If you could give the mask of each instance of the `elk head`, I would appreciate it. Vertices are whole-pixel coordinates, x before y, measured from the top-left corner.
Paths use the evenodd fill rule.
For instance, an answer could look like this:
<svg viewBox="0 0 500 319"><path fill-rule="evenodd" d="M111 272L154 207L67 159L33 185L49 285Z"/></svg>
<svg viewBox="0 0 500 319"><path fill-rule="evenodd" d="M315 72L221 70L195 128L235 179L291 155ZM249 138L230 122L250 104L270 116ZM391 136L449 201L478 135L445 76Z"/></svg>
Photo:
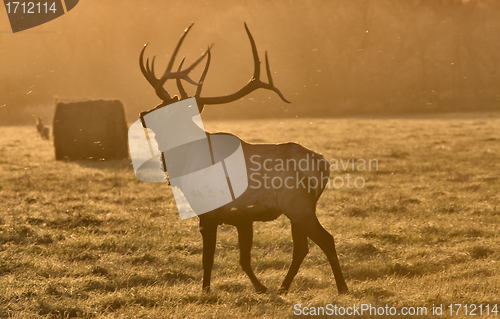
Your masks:
<svg viewBox="0 0 500 319"><path fill-rule="evenodd" d="M228 103L239 99L249 94L255 90L261 88L274 91L285 103L290 103L283 95L278 88L274 86L269 64L267 53L265 54L265 58L268 83L264 82L260 79L260 61L254 39L245 22L245 29L250 41L253 56L254 66L254 74L246 85L236 92L225 96L209 97L202 97L201 93L204 81L207 74L211 59L211 46L194 62L188 68L182 69L185 57L181 61L176 71L172 71L174 62L180 48L187 34L193 25L193 22L184 32L177 44L165 71L161 77L157 78L154 71L155 57L154 55L150 65L148 57L144 64L144 54L147 44L142 49L139 62L141 71L147 80L155 90L156 94L163 102L153 109L141 113L141 117L146 114L160 107L182 100L190 98L182 85L181 80L197 86L195 96L200 114L205 105L221 104ZM193 81L188 75L202 60L207 55L207 59L204 70L198 82ZM165 90L164 85L168 79L175 79L180 96L174 95L172 98L169 93Z"/></svg>

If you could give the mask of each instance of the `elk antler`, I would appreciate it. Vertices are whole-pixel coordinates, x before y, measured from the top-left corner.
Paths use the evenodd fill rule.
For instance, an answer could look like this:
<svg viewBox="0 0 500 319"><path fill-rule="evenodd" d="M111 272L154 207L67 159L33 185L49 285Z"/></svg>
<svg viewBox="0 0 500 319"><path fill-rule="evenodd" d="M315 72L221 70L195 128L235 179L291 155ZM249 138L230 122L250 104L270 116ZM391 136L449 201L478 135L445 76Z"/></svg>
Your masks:
<svg viewBox="0 0 500 319"><path fill-rule="evenodd" d="M255 42L251 33L248 28L246 22L244 25L251 44L254 63L254 73L252 77L246 85L238 91L230 95L215 97L201 97L200 95L204 79L208 70L210 59L210 51L209 53L206 65L195 96L198 104L202 107L205 105L222 104L231 102L239 99L249 94L255 90L261 88L274 91L285 103L291 103L283 95L278 88L274 86L269 64L267 53L265 53L266 69L269 83L266 83L260 80L260 64L261 62L259 58Z"/></svg>
<svg viewBox="0 0 500 319"><path fill-rule="evenodd" d="M269 83L263 82L260 78L260 61L254 39L245 23L245 28L251 44L254 63L254 74L248 83L238 91L230 95L215 97L202 97L200 96L204 81L207 74L211 59L211 46L208 46L207 50L192 64L187 69L181 70L185 59L183 58L176 72L171 71L176 56L183 41L193 24L186 29L180 39L173 53L166 70L160 80L155 77L154 67L155 55L152 60L151 67L149 65L149 57L144 64L143 56L147 43L144 47L140 55L140 67L143 74L151 85L155 88L156 93L160 99L164 100L164 105L170 104L179 100L177 96L171 97L163 86L168 79L175 79L182 100L189 98L181 82L183 80L198 86L195 95L201 113L201 111L205 105L222 104L231 102L239 99L249 94L255 90L261 88L274 91L285 103L290 103L283 95L278 88L274 86L268 59L267 50L265 56L267 76ZM198 83L194 81L189 77L189 72L208 54L206 65Z"/></svg>
<svg viewBox="0 0 500 319"><path fill-rule="evenodd" d="M141 71L147 80L155 89L157 96L164 101L165 104L169 104L179 100L178 96L171 97L163 87L163 86L168 79L182 79L192 84L199 85L189 77L189 72L196 67L209 51L211 47L209 46L207 50L192 64L188 68L181 70L182 62L181 64L176 72L171 72L174 61L184 39L194 23L192 23L189 27L185 29L184 33L181 37L174 51L167 67L162 77L157 79L154 70L155 56L153 56L152 62L150 68L148 57L144 65L144 58L143 58L145 50L148 44L145 44L141 52L139 64ZM186 93L185 92L181 92L181 96Z"/></svg>

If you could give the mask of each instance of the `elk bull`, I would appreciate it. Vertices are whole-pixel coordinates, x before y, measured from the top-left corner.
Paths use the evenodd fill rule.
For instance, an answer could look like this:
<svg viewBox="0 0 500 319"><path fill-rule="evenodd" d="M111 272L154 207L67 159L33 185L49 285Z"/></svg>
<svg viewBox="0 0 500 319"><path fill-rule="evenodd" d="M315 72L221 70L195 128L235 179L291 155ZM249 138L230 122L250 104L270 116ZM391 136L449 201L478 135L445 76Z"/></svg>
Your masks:
<svg viewBox="0 0 500 319"><path fill-rule="evenodd" d="M314 241L326 255L334 274L339 293L347 293L348 289L342 273L332 235L321 226L316 215L316 204L327 183L330 166L323 156L296 143L272 144L253 144L240 140L245 158L248 176L252 178L246 191L231 203L199 216L199 227L203 240L203 291L209 291L216 244L217 226L223 224L233 225L237 227L240 250L240 263L258 293L264 293L268 289L256 278L251 266L251 250L253 242L253 221L273 221L283 213L290 219L294 246L291 266L278 291L282 293L287 292L303 260L308 252L308 238ZM245 28L251 44L254 64L254 74L248 83L238 91L230 95L214 97L202 97L201 92L211 59L210 47L189 67L182 69L184 58L176 71L172 72L173 63L181 45L192 25L185 30L176 47L165 71L161 78L157 78L154 71L154 56L150 65L148 58L144 64L145 45L140 55L140 66L142 73L155 90L162 103L153 109L141 113L141 117L150 112L178 101L190 98L182 85L181 80L197 85L195 96L200 114L205 105L222 104L237 100L259 88L275 91L283 101L289 103L278 89L274 86L266 52L266 67L268 83L260 81L260 62L254 40L245 23ZM270 161L288 163L292 160L297 163L303 159L311 160L318 165L308 170L289 170L273 169L265 171L266 175L255 173L256 166L263 168ZM205 56L207 57L206 65L198 83L189 78L189 72L196 67ZM163 86L168 79L175 79L180 95L171 97ZM290 178L317 182L314 186L295 183L298 187L289 187ZM263 183L273 180L279 179L283 182L280 188L262 187ZM232 135L227 133L206 133L208 137L219 134ZM161 147L161 139L157 142Z"/></svg>

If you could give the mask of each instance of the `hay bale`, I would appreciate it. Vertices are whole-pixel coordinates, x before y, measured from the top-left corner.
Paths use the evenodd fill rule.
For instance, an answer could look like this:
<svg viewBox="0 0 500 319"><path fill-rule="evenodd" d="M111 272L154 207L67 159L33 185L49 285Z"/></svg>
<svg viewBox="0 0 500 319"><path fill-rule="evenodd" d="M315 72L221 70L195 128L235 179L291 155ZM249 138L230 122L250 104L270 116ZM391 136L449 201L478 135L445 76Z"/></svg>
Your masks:
<svg viewBox="0 0 500 319"><path fill-rule="evenodd" d="M107 100L95 100L93 101L67 102L61 102L57 103L53 122L53 134L56 160L65 160L92 159L96 160L107 159L119 159L128 158L127 127L123 106L121 102L117 100L105 101Z"/></svg>

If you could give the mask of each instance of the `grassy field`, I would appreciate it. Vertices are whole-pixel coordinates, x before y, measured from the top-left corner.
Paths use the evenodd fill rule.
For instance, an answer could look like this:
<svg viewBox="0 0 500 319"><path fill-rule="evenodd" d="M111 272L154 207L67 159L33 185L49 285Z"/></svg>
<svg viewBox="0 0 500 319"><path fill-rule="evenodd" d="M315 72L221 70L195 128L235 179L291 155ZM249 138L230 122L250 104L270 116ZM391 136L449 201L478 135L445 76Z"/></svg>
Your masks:
<svg viewBox="0 0 500 319"><path fill-rule="evenodd" d="M354 177L363 177L367 183L363 189L327 189L318 203L317 214L322 224L335 237L341 265L351 294L338 296L332 272L324 255L314 242L287 296L277 295L277 289L285 275L291 260L292 246L289 221L284 216L270 223L255 223L253 265L257 275L269 289L268 293L258 296L239 265L236 229L230 226L220 226L211 294L202 294L202 245L196 218L180 221L171 191L167 185L140 182L135 178L130 161L74 162L55 162L52 143L39 138L34 127L1 127L0 139L0 318L78 317L89 318L282 318L294 316L294 304L305 306L348 305L367 303L375 306L428 307L428 317L433 318L431 307L443 304L443 318L450 317L448 304L500 305L500 113L486 114L463 114L391 119L295 119L204 123L209 131L230 131L250 143L296 141L332 159L378 159L378 170L349 172ZM465 317L462 309L453 318ZM344 178L347 172L333 172Z"/></svg>

